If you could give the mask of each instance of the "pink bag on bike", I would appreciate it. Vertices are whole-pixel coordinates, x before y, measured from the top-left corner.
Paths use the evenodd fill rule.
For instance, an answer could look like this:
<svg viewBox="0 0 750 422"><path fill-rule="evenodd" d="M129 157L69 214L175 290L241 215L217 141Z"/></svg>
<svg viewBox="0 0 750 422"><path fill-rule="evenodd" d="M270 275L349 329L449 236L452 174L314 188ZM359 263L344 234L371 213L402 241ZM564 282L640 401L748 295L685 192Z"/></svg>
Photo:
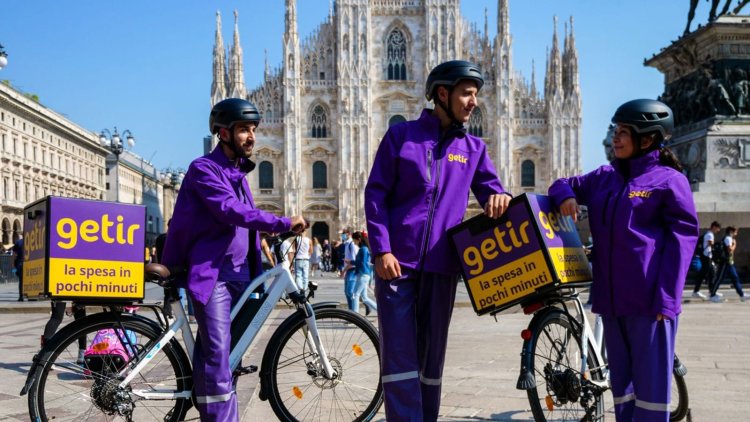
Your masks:
<svg viewBox="0 0 750 422"><path fill-rule="evenodd" d="M130 360L134 355L133 345L136 345L136 337L135 333L129 330L114 329L111 328L99 330L91 343L84 353L85 369L84 374L89 376L91 372L119 372ZM122 344L124 340L127 344Z"/></svg>

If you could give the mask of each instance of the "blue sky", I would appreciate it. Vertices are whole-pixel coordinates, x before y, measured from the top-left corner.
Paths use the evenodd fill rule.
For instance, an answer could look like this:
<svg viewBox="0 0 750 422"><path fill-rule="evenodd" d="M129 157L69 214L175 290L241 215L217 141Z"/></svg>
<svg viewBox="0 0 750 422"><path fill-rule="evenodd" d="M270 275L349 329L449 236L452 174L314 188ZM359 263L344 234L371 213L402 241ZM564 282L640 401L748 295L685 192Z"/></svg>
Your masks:
<svg viewBox="0 0 750 422"><path fill-rule="evenodd" d="M209 1L145 0L119 1L53 1L4 0L0 20L0 41L9 55L9 65L0 71L0 80L8 80L19 90L38 95L41 103L94 133L106 128L131 129L137 140L134 152L150 160L159 168L186 167L192 159L202 154L202 140L207 131L216 10L222 11L225 43L232 43L233 10L238 9L241 42L244 52L245 76L247 87L257 87L263 76L264 50L268 50L269 63L274 67L280 65L284 20L284 0ZM510 26L513 37L513 65L529 79L533 59L536 63L537 87L543 87L545 51L551 44L554 14L559 17L558 34L562 36L563 22L574 16L583 104L583 170L590 171L605 162L601 143L614 108L627 100L640 97L655 98L662 92L663 77L656 69L643 67L643 60L675 40L684 31L689 1L683 0L510 0ZM328 0L298 0L298 31L304 39L328 15ZM483 28L485 7L489 11L490 37L495 35L498 0L462 0L461 6L464 17ZM707 20L708 3L701 1L692 27Z"/></svg>

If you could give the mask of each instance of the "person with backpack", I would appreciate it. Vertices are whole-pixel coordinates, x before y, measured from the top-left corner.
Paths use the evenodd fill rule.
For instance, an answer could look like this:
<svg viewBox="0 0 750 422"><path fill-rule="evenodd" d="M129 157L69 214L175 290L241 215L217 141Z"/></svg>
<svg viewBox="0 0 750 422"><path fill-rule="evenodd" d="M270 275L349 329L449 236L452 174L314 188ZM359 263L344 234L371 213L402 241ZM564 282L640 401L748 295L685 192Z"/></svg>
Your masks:
<svg viewBox="0 0 750 422"><path fill-rule="evenodd" d="M588 207L589 223L596 250L593 267L594 283L592 312L602 316L616 421L669 421L672 377L676 336L686 275L698 236L698 220L690 184L674 154L664 145L674 129L674 114L666 104L655 100L640 99L626 102L619 107L612 118L615 128L612 144L615 158L610 165L605 165L587 174L557 180L549 187L549 195L559 207L561 214L577 218L579 203Z"/></svg>
<svg viewBox="0 0 750 422"><path fill-rule="evenodd" d="M741 301L745 302L747 299L743 291L741 283L734 264L734 253L736 249L736 238L738 233L738 229L732 226L728 226L725 231L725 236L721 242L717 242L719 248L715 248L712 252L719 268L717 276L710 290L711 296L711 301L715 303L719 303L723 300L718 291L719 287L725 276L729 276L736 291L739 296Z"/></svg>
<svg viewBox="0 0 750 422"><path fill-rule="evenodd" d="M696 248L701 260L701 269L699 273L691 297L705 299L709 298L704 293L700 292L700 288L704 280L705 280L710 292L716 273L716 269L713 260L713 247L715 239L715 235L719 233L721 229L721 225L718 221L713 221L709 230L700 237Z"/></svg>

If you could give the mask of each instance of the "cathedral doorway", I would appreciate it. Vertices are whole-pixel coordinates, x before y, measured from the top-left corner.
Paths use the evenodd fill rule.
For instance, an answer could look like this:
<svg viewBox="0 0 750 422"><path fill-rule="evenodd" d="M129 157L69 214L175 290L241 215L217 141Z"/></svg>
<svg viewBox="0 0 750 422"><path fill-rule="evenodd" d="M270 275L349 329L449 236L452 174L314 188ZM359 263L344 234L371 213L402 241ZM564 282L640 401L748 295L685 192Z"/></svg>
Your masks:
<svg viewBox="0 0 750 422"><path fill-rule="evenodd" d="M324 222L315 222L312 227L312 236L317 238L322 243L326 239L330 239L330 232L328 224Z"/></svg>

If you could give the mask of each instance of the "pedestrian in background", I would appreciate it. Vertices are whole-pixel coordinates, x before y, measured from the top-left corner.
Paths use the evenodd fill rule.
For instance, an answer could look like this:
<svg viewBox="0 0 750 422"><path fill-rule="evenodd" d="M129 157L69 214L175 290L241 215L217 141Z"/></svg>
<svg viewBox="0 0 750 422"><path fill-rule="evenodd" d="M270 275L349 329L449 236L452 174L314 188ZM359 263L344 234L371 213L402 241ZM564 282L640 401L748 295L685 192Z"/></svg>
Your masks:
<svg viewBox="0 0 750 422"><path fill-rule="evenodd" d="M685 279L694 251L698 233L698 221L690 185L674 155L663 144L671 135L674 125L673 110L659 101L643 99L626 102L616 110L611 122L616 125L612 144L615 158L611 163L584 175L558 179L549 189L549 194L565 216L577 217L579 203L588 207L589 224L597 250L594 260L593 312L601 315L602 319L617 421L669 421L669 411L675 343Z"/></svg>
<svg viewBox="0 0 750 422"><path fill-rule="evenodd" d="M14 260L14 268L16 271L16 275L18 278L18 301L21 302L24 300L23 293L23 274L24 252L24 244L23 237L19 237L14 244L11 249Z"/></svg>
<svg viewBox="0 0 750 422"><path fill-rule="evenodd" d="M353 232L352 239L358 248L358 251L355 259L354 268L356 275L353 297L353 312L359 312L359 300L361 299L365 307L365 314L369 315L373 310L377 311L377 304L368 296L368 287L371 279L372 271L371 256L369 243L367 237L361 232Z"/></svg>
<svg viewBox="0 0 750 422"><path fill-rule="evenodd" d="M710 229L699 238L700 251L701 269L699 273L693 290L692 297L704 299L709 298L700 291L700 287L705 279L709 292L716 276L716 270L713 258L713 247L715 240L715 236L721 231L721 223L714 221L710 224Z"/></svg>
<svg viewBox="0 0 750 422"><path fill-rule="evenodd" d="M313 236L312 241L312 252L310 258L310 268L311 276L315 276L315 271L321 271L322 252L322 248L317 238Z"/></svg>
<svg viewBox="0 0 750 422"><path fill-rule="evenodd" d="M324 239L322 247L322 259L323 271L329 272L332 271L331 266L331 247L330 243L328 239Z"/></svg>
<svg viewBox="0 0 750 422"><path fill-rule="evenodd" d="M718 304L722 299L718 292L721 283L727 275L732 282L732 284L741 300L744 303L747 299L743 291L742 287L734 262L734 254L737 246L736 239L738 233L738 229L732 226L728 226L725 231L725 236L721 242L723 248L725 248L725 254L726 258L725 262L720 265L714 284L711 290L711 301Z"/></svg>
<svg viewBox="0 0 750 422"><path fill-rule="evenodd" d="M309 284L310 262L312 247L310 238L304 235L304 229L303 232L296 237L295 247L297 248L294 257L295 279L300 290L306 292Z"/></svg>
<svg viewBox="0 0 750 422"><path fill-rule="evenodd" d="M354 264L359 248L352 240L351 235L352 233L350 228L344 229L342 234L343 246L343 260L344 266L341 275L344 279L344 291L349 310L355 310L354 295L357 274L354 268Z"/></svg>

